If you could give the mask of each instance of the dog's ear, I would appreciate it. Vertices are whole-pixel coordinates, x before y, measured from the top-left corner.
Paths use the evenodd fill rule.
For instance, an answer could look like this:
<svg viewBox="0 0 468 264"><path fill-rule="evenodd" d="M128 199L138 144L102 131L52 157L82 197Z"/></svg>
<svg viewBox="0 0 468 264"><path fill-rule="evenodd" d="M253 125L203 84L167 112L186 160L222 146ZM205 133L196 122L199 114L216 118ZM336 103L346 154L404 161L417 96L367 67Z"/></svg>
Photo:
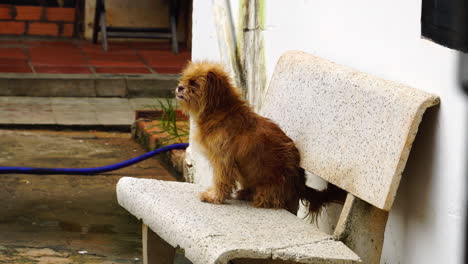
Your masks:
<svg viewBox="0 0 468 264"><path fill-rule="evenodd" d="M223 101L227 99L229 89L227 85L230 85L226 81L225 75L220 75L214 71L209 71L206 76L205 93L205 98L206 106L205 110L214 110L218 109L223 106Z"/></svg>
<svg viewBox="0 0 468 264"><path fill-rule="evenodd" d="M216 73L213 71L209 71L207 74L206 78L208 87L212 87L214 91L223 90L225 90L221 88L225 87L225 84L223 79L225 79L224 76L220 76Z"/></svg>

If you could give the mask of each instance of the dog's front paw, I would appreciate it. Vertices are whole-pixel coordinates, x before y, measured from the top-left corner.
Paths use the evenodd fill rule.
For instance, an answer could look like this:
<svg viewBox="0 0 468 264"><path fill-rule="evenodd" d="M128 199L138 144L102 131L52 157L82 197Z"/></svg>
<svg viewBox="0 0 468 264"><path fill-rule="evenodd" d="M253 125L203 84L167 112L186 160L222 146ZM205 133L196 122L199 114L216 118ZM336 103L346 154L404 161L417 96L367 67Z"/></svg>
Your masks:
<svg viewBox="0 0 468 264"><path fill-rule="evenodd" d="M223 198L216 194L218 193L212 189L210 189L206 191L200 193L200 197L199 195L201 201L216 204L222 204L224 200Z"/></svg>

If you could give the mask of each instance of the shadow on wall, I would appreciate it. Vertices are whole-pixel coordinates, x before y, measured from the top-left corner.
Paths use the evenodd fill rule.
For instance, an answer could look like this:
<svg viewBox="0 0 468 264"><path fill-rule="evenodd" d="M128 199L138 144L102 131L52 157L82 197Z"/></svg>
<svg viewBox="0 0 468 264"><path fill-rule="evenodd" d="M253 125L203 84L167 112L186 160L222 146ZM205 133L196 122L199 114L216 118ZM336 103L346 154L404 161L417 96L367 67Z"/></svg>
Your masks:
<svg viewBox="0 0 468 264"><path fill-rule="evenodd" d="M410 153L405 170L403 173L399 191L396 197L395 206L401 212L396 212L402 219L402 234L404 238L414 225L423 226L429 229L433 223L431 222L434 205L432 204L431 193L433 193L435 173L435 157L437 152L436 147L437 129L437 125L439 121L439 106L428 108L424 115ZM404 250L411 247L404 243L413 243L407 239L403 239L400 249ZM405 252L398 253L404 255Z"/></svg>
<svg viewBox="0 0 468 264"><path fill-rule="evenodd" d="M459 72L458 77L460 85L464 92L465 96L465 101L468 97L468 54L464 53L460 53L459 64ZM465 214L465 238L464 242L465 244L465 248L464 253L465 263L468 263L468 209ZM464 167L466 177L464 178L467 179L468 175L468 155L466 156L465 169ZM466 144L466 153L468 153L468 133L465 140ZM468 203L468 191L465 191L465 203ZM468 180L466 180L465 185L466 190L468 190ZM468 121L466 124L468 125ZM468 127L466 130L468 131Z"/></svg>
<svg viewBox="0 0 468 264"><path fill-rule="evenodd" d="M442 100L441 105L429 108L424 115L415 140L401 181L400 188L396 197L395 206L398 216L402 219L403 227L400 233L405 237L416 225L423 229L429 229L434 224L431 219L434 219L433 213L435 215L433 200L430 196L434 192L435 184L435 158L437 154L437 138L439 118L439 108L443 107L444 101ZM464 91L466 101L468 97L468 54L459 52L458 79L460 87ZM468 260L468 222L465 222L465 260ZM402 240L403 245L397 247L403 251L411 247L408 243L413 243L407 239ZM467 155L464 169L466 177L468 175L468 157ZM453 184L463 184L467 187L468 181ZM466 195L464 203L468 202L468 191ZM465 143L468 142L468 135L466 135ZM468 219L468 212L467 210L465 220ZM468 143L466 147L466 153L468 153ZM401 252L398 254L405 254L405 252Z"/></svg>

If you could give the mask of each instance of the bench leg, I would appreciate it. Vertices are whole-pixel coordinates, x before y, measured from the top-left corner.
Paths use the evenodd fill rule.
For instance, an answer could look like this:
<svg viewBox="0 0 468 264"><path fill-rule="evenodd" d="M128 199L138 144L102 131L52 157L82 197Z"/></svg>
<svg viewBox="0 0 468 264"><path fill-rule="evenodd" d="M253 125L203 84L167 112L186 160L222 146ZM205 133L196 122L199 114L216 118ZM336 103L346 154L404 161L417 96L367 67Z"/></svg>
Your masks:
<svg viewBox="0 0 468 264"><path fill-rule="evenodd" d="M169 244L161 238L146 225L143 222L142 227L142 235L143 257L143 264L173 264L175 256L175 249Z"/></svg>
<svg viewBox="0 0 468 264"><path fill-rule="evenodd" d="M384 232L388 217L388 212L381 210L362 200L350 194L349 193L334 232L334 236L336 239L341 241L357 254L362 259L363 263L370 264L379 264L384 240Z"/></svg>

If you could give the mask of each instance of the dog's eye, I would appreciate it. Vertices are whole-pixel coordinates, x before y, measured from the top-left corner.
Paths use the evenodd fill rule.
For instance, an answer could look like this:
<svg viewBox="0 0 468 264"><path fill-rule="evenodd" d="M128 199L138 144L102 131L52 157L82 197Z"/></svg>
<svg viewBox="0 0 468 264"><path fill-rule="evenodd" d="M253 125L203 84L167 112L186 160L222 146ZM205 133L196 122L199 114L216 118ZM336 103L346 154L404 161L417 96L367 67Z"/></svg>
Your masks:
<svg viewBox="0 0 468 264"><path fill-rule="evenodd" d="M189 80L189 86L193 87L198 88L198 85L195 80Z"/></svg>

